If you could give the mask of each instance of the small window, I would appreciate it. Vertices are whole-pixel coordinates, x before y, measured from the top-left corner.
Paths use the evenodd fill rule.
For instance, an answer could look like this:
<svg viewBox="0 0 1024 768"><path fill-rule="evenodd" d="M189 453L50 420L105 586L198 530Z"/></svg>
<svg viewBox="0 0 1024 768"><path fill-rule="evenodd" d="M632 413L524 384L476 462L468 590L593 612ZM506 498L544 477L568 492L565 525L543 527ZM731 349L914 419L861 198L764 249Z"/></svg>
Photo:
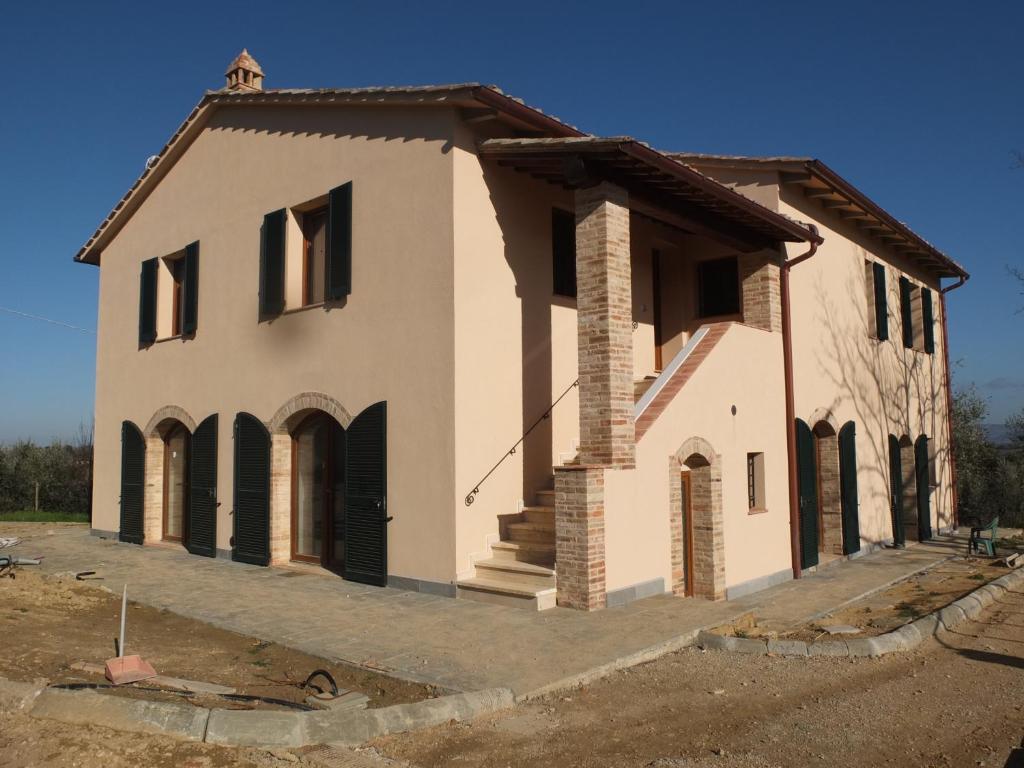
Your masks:
<svg viewBox="0 0 1024 768"><path fill-rule="evenodd" d="M575 218L573 213L559 209L552 209L552 218L553 294L560 296L575 298L577 294L576 265Z"/></svg>
<svg viewBox="0 0 1024 768"><path fill-rule="evenodd" d="M328 212L326 207L302 214L302 226L304 239L303 270L303 307L321 303L325 300L325 285L327 238L327 226Z"/></svg>
<svg viewBox="0 0 1024 768"><path fill-rule="evenodd" d="M156 287L156 311L157 339L173 338L182 334L185 267L184 250L160 259Z"/></svg>
<svg viewBox="0 0 1024 768"><path fill-rule="evenodd" d="M748 508L751 512L765 510L765 490L764 457L763 453L747 453L747 474Z"/></svg>
<svg viewBox="0 0 1024 768"><path fill-rule="evenodd" d="M738 261L736 257L725 258L699 262L697 266L698 298L698 310L702 318L721 316L736 315L740 313L740 285L738 267Z"/></svg>

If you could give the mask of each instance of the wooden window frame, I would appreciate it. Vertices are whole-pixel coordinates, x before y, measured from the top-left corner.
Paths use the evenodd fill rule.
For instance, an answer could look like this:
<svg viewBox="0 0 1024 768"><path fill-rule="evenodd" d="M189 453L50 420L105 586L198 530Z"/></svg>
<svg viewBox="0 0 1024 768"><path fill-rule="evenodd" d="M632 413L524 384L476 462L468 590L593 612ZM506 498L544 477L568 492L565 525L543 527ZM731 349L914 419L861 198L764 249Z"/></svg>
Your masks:
<svg viewBox="0 0 1024 768"><path fill-rule="evenodd" d="M298 435L316 421L322 419L328 431L327 464L323 487L325 494L328 488L333 488L335 479L334 456L330 430L334 427L340 427L330 414L316 409L300 421L291 434L291 470L290 474L291 484L291 508L290 561L311 564L328 569L324 561L333 562L328 556L335 554L328 549L333 546L333 521L325 508L321 524L322 547L320 556L297 553L298 537ZM333 498L331 504L333 509Z"/></svg>
<svg viewBox="0 0 1024 768"><path fill-rule="evenodd" d="M317 306L323 304L325 300L313 301L311 295L312 287L310 283L312 252L312 242L309 231L312 219L323 216L326 239L327 234L326 230L329 217L329 206L324 205L300 212L303 241L302 264L302 307ZM326 277L327 263L328 256L325 242L324 265L324 273ZM326 297L326 279L323 288Z"/></svg>
<svg viewBox="0 0 1024 768"><path fill-rule="evenodd" d="M185 426L179 422L169 430L162 440L163 444L163 479L161 540L176 543L183 543L187 537L186 528L186 519L189 509L189 497L191 492L189 475L191 443L191 434ZM168 534L170 465L170 440L180 431L186 435L185 444L185 479L184 483L185 495L181 527L182 536L172 536Z"/></svg>

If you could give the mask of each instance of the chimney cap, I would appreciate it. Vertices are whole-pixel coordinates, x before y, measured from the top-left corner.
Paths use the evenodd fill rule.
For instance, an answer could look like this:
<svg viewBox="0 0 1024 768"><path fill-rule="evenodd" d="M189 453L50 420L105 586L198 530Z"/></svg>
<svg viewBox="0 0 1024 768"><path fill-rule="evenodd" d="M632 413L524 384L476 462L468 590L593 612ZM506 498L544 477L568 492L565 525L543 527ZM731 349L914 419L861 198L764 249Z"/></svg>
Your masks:
<svg viewBox="0 0 1024 768"><path fill-rule="evenodd" d="M229 75L236 70L241 69L252 72L255 75L263 76L264 74L256 60L248 53L247 49L243 48L242 52L236 57L225 72L225 76Z"/></svg>

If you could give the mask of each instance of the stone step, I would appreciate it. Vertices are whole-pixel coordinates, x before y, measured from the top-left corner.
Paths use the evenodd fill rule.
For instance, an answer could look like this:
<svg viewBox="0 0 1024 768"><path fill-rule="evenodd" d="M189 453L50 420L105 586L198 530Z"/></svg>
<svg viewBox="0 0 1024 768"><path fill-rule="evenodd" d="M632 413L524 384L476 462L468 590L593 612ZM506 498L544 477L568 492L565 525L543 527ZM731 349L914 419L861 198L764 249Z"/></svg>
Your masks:
<svg viewBox="0 0 1024 768"><path fill-rule="evenodd" d="M536 502L538 506L544 506L554 508L555 504L556 492L553 488L549 489L544 489L536 491Z"/></svg>
<svg viewBox="0 0 1024 768"><path fill-rule="evenodd" d="M656 380L657 377L653 376L648 376L643 379L634 382L634 402L638 402L650 388Z"/></svg>
<svg viewBox="0 0 1024 768"><path fill-rule="evenodd" d="M553 528L555 520L555 508L552 506L525 506L522 511L525 517L524 522L529 522L545 524Z"/></svg>
<svg viewBox="0 0 1024 768"><path fill-rule="evenodd" d="M540 589L555 587L555 572L552 568L524 562L495 558L475 562L476 577L492 580L498 580L512 584Z"/></svg>
<svg viewBox="0 0 1024 768"><path fill-rule="evenodd" d="M491 547L493 559L529 563L546 567L553 567L555 559L555 546L553 541L545 543L533 542L501 541L494 543Z"/></svg>
<svg viewBox="0 0 1024 768"><path fill-rule="evenodd" d="M555 544L555 529L553 520L549 523L527 522L510 523L507 527L509 540L519 542L533 542Z"/></svg>
<svg viewBox="0 0 1024 768"><path fill-rule="evenodd" d="M457 581L457 598L540 611L555 607L557 589L553 586L537 588L517 584L500 577L478 577Z"/></svg>

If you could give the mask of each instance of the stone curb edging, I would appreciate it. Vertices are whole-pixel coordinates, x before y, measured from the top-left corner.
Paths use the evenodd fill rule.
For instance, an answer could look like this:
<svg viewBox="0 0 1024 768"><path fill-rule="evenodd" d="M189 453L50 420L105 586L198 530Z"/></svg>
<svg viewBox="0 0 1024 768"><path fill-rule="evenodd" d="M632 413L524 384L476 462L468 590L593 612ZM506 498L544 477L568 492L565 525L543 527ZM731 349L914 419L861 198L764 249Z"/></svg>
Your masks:
<svg viewBox="0 0 1024 768"><path fill-rule="evenodd" d="M879 657L890 653L913 650L925 639L951 630L963 622L977 617L1012 587L1024 584L1024 568L1006 574L942 608L890 632L871 638L833 639L811 642L781 639L761 639L723 636L704 630L698 633L697 646L705 650L716 650L757 655L774 655L790 657L824 656L835 657Z"/></svg>
<svg viewBox="0 0 1024 768"><path fill-rule="evenodd" d="M335 712L324 710L304 712L280 711L250 711L200 708L187 704L148 701L99 693L89 690L70 690L50 688L37 684L0 679L0 708L24 711L31 716L74 724L99 725L123 731L159 734L182 740L230 746L297 747L318 744L354 746L379 736L438 725L453 720L460 721L514 706L513 691L503 688L487 689L376 709Z"/></svg>

